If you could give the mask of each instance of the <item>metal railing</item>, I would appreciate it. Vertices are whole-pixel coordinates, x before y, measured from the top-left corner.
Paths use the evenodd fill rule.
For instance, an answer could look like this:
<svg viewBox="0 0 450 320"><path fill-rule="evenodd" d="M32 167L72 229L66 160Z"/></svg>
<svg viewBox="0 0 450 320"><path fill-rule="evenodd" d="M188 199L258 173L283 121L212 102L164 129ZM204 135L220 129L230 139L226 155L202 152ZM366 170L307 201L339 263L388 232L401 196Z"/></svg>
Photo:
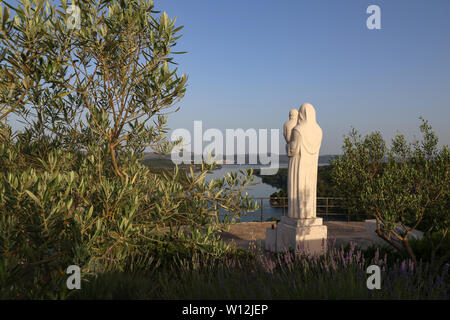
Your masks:
<svg viewBox="0 0 450 320"><path fill-rule="evenodd" d="M362 216L358 215L352 214L342 205L342 201L346 199L342 198L332 197L317 197L316 212L317 216L324 218L327 220L331 218L339 218L337 217L345 218L348 222L352 220L357 216L362 219ZM288 204L287 197L252 197L251 200L259 201L260 211L260 221L264 223L264 200L269 200L272 207L281 207L283 211L281 215L286 216L288 212ZM367 215L363 214L365 217Z"/></svg>

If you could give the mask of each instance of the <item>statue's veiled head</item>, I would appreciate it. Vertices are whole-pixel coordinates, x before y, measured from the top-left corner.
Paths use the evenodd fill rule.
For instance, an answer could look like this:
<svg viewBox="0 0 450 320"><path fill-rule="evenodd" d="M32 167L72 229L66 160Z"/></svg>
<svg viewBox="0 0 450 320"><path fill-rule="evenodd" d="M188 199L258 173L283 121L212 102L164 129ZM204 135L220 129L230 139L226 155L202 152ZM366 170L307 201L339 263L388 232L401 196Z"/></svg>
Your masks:
<svg viewBox="0 0 450 320"><path fill-rule="evenodd" d="M299 112L299 122L311 123L315 123L316 121L316 115L314 107L309 103L305 103L301 105Z"/></svg>
<svg viewBox="0 0 450 320"><path fill-rule="evenodd" d="M320 147L322 139L322 131L320 127L316 121L316 115L314 107L309 103L305 103L300 106L298 125L293 129L299 131L302 138L302 144L309 153L314 154L319 152Z"/></svg>

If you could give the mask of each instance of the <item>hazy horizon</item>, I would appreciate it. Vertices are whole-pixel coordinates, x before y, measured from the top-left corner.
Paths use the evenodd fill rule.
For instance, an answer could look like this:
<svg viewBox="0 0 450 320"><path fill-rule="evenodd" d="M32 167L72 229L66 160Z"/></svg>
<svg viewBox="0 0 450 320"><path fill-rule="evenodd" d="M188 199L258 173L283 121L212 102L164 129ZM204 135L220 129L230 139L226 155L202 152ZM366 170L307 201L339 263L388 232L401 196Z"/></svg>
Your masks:
<svg viewBox="0 0 450 320"><path fill-rule="evenodd" d="M194 120L203 121L203 129L216 128L223 132L227 129L280 129L279 152L284 154L283 124L288 118L289 110L307 102L315 105L317 120L323 131L323 139L320 154L340 154L344 136L353 126L364 135L379 130L388 144L399 130L409 141L420 137L420 116L429 121L439 138L439 146L450 144L450 19L450 1L438 0L431 2L422 0L408 1L287 1L278 2L258 0L238 1L220 1L198 0L194 1L168 0L155 2L157 10L166 11L171 19L178 15L177 26L183 25L182 35L173 51L187 51L187 53L173 56L180 72L188 75L186 96L176 105L181 110L168 116L168 125L171 130L184 128L192 132ZM381 8L381 30L370 30L366 27L367 7L374 4ZM22 127L14 116L9 121L15 129Z"/></svg>
<svg viewBox="0 0 450 320"><path fill-rule="evenodd" d="M419 136L420 116L429 121L440 140L440 145L450 144L450 18L450 1L297 1L214 1L200 0L191 2L171 0L156 2L157 8L166 11L170 17L178 16L177 23L184 26L183 36L178 42L176 50L189 52L175 57L179 70L189 75L186 97L179 103L180 111L169 116L168 127L192 129L194 120L202 120L204 128L217 128L223 131L227 128L254 128L281 129L291 108L299 108L302 103L309 102L316 108L317 120L323 131L321 154L340 154L344 136L353 126L363 134L379 130L388 144L399 130L410 141ZM367 30L367 7L372 4L379 5L381 10L381 30ZM284 150L284 139L280 133L280 152Z"/></svg>

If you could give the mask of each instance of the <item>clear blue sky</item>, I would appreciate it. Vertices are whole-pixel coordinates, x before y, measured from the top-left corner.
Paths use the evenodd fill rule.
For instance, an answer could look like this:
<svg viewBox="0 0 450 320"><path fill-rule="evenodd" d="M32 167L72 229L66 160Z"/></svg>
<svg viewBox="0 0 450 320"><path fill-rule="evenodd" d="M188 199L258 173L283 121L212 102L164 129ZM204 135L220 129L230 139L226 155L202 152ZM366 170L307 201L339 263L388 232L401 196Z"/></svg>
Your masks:
<svg viewBox="0 0 450 320"><path fill-rule="evenodd" d="M429 120L440 139L440 145L450 144L450 0L390 0L386 1L344 0L282 0L278 1L258 0L155 0L156 8L167 12L170 17L178 16L177 24L185 26L175 51L188 51L187 54L176 56L180 71L189 75L186 97L179 103L181 110L169 116L169 128L184 128L193 131L193 120L202 120L204 128L232 129L241 128L282 128L290 109L297 108L306 101L315 105L318 121L324 132L321 154L340 154L344 135L353 126L364 134L379 130L388 142L399 130L410 140L419 135L419 115ZM381 30L367 30L367 7L373 3L381 8ZM284 151L284 142L280 140L280 148Z"/></svg>
<svg viewBox="0 0 450 320"><path fill-rule="evenodd" d="M353 126L364 134L379 130L389 142L398 130L411 139L419 134L419 115L429 120L440 139L440 144L450 144L450 0L416 1L412 0L380 1L345 0L316 1L288 0L273 1L257 0L161 0L155 1L157 9L166 11L170 17L178 16L177 24L185 25L177 49L189 53L176 56L180 71L188 74L189 78L186 96L180 103L181 111L168 117L171 129L180 128L193 129L193 120L202 120L204 128L281 128L291 108L297 108L304 102L311 102L316 108L318 121L324 132L321 154L340 153L344 135ZM381 7L381 30L368 30L366 26L366 9L371 3Z"/></svg>

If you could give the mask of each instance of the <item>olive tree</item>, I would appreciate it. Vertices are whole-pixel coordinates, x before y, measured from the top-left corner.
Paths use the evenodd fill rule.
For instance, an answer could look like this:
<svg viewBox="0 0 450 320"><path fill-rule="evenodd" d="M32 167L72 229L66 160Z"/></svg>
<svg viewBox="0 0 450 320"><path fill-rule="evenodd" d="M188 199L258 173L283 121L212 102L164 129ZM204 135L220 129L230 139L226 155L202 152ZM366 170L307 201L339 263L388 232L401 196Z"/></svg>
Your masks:
<svg viewBox="0 0 450 320"><path fill-rule="evenodd" d="M450 222L449 202L450 178L450 154L447 146L437 148L438 139L428 122L422 119L420 130L423 135L422 140L408 143L402 134L398 134L392 141L391 148L387 147L379 132L372 133L363 138L354 128L344 140L343 155L332 161L333 168L332 175L334 182L339 190L348 200L348 205L355 211L363 211L373 215L377 223L376 233L396 249L408 256L415 261L416 257L409 242L409 235L420 226L426 237L439 234L439 240L433 243L433 251L438 250L447 235ZM448 258L448 254L441 257L441 262Z"/></svg>
<svg viewBox="0 0 450 320"><path fill-rule="evenodd" d="M27 105L41 105L44 98L48 105L53 97L61 95L61 88L51 90L52 95L49 94L50 90L48 86L49 81L57 75L62 66L58 64L60 53L56 50L57 45L53 35L51 20L52 12L44 0L23 0L20 7L14 8L6 2L0 1L4 5L0 9L0 120L6 121L8 115L19 110L24 112ZM42 114L38 112L37 117Z"/></svg>
<svg viewBox="0 0 450 320"><path fill-rule="evenodd" d="M109 154L112 168L118 177L123 177L120 166L121 151L126 150L141 154L147 146L158 152L168 152L173 144L166 140L166 113L174 110L174 105L185 93L186 75L178 75L172 55L182 52L172 52L182 28L175 25L176 18L171 20L167 14L155 11L153 1L133 0L128 1L106 0L98 1L90 0L74 2L78 9L79 29L68 24L69 8L65 0L58 6L44 0L22 0L16 9L6 3L2 13L2 21L0 55L0 90L1 118L5 118L11 112L17 112L41 137L54 133L56 140L69 144L76 150L88 149L93 140ZM16 13L11 17L10 9Z"/></svg>
<svg viewBox="0 0 450 320"><path fill-rule="evenodd" d="M185 93L186 75L177 75L177 68L170 69L169 64L173 64L171 50L179 37L178 33L182 27L175 27L175 19L170 19L166 13L162 13L158 18L152 1L123 1L111 0L95 1L91 0L77 3L80 7L81 28L71 30L61 28L61 40L70 39L70 45L64 57L73 72L67 88L70 92L80 94L82 106L89 112L88 121L91 129L106 143L115 173L122 178L122 173L118 164L117 156L122 148L157 147L167 151L171 144L166 141L162 142L165 122L164 110L171 108ZM156 126L149 125L149 120L156 117ZM67 6L63 0L63 10Z"/></svg>
<svg viewBox="0 0 450 320"><path fill-rule="evenodd" d="M257 209L244 190L254 179L251 173L239 176L231 174L219 180L206 181L205 176L213 169L213 165L204 165L199 172L175 169L155 173L138 161L147 145L160 152L167 152L174 145L166 140L166 116L185 92L186 76L178 76L172 56L180 27L175 27L175 20L154 10L153 1L76 1L80 9L80 29L69 28L67 21L69 15L65 1L55 4L48 0L21 0L16 7L2 1L0 52L0 103L3 121L14 112L26 122L25 131L11 135L11 128L5 125L6 138L0 140L0 274L0 297L51 298L65 296L65 270L69 264L78 264L82 270L82 276L112 271L147 271L155 267L149 262L198 249L206 254L222 255L233 250L218 240L217 234L225 225L219 218L219 209L225 210L232 216ZM45 152L41 152L46 140L51 142Z"/></svg>

